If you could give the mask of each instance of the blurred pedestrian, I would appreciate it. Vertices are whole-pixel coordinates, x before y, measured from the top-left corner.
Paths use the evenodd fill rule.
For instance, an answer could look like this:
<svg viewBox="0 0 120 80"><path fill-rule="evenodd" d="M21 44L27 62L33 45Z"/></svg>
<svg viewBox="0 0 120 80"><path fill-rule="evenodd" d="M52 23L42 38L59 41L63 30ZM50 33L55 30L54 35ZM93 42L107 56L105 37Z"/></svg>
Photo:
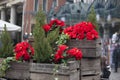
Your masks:
<svg viewBox="0 0 120 80"><path fill-rule="evenodd" d="M112 35L112 36L111 42L112 41L111 45L112 43L111 48L111 59L112 61L111 66L113 67L114 62L115 63L113 59L113 53L116 53L114 51L116 47L117 44L119 44L119 39L120 39L119 35L120 37L119 31L117 31ZM115 55L114 54L114 56L115 56Z"/></svg>
<svg viewBox="0 0 120 80"><path fill-rule="evenodd" d="M120 45L116 43L115 46L115 48L113 52L113 59L114 67L114 71L117 72L118 70L118 64L120 60Z"/></svg>
<svg viewBox="0 0 120 80"><path fill-rule="evenodd" d="M118 40L118 34L119 36L118 31L116 31L112 36L112 43L115 44Z"/></svg>

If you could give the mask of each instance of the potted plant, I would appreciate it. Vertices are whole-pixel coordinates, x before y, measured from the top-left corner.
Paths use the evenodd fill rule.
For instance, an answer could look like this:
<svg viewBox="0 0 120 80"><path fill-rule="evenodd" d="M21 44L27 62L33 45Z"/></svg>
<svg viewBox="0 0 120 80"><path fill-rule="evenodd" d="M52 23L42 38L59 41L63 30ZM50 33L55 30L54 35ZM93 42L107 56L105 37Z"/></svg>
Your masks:
<svg viewBox="0 0 120 80"><path fill-rule="evenodd" d="M8 31L7 30L6 26L5 24L4 29L5 30L1 31L0 42L0 77L5 76L5 72L7 68L8 70L8 64L7 63L9 62L9 58L6 60L7 57L9 57L13 56L13 43Z"/></svg>
<svg viewBox="0 0 120 80"><path fill-rule="evenodd" d="M24 41L22 42L20 42L15 45L14 50L14 54L15 56L10 58L8 57L3 61L1 66L4 67L5 67L5 72L4 76L9 79L30 79L30 76L29 71L30 67L29 63L31 58L33 57L34 53L34 49L33 48L28 42Z"/></svg>
<svg viewBox="0 0 120 80"><path fill-rule="evenodd" d="M23 79L40 80L54 80L52 79L59 80L79 80L81 77L81 65L80 61L83 55L83 57L95 58L98 57L95 52L91 53L86 52L88 51L94 51L96 49L96 45L98 36L97 30L96 32L95 27L91 22L81 22L76 24L72 26L66 27L68 28L63 28L64 25L65 27L65 23L64 22L57 19L49 21L51 22L47 24L45 22L45 14L41 11L37 13L36 20L36 24L33 33L34 40L33 47L27 42L22 42L17 44L14 49L15 55L15 59L22 62L22 64L20 68L23 66L24 70L23 68L24 73L28 76L26 76L22 74L23 72L19 72L21 69L18 70L20 76L18 76L13 79L25 78ZM11 72L14 72L14 70L19 68L20 67L16 68L11 67L12 69L9 68L7 72L8 74L10 69ZM29 62L31 58L33 59L33 62ZM14 65L14 62L12 63L11 61L10 65ZM31 63L28 63L26 66L26 61ZM89 48L94 50L89 50ZM17 63L19 62L15 63L15 64L19 64ZM91 47L92 44L92 49ZM34 46L34 50L33 48ZM27 69L26 67L27 65Z"/></svg>
<svg viewBox="0 0 120 80"><path fill-rule="evenodd" d="M72 26L65 28L63 32L65 32L63 33L69 35L70 39L67 42L67 44L70 48L77 47L77 48L82 50L83 56L82 60L81 61L81 69L80 67L81 71L80 71L81 73L81 78L82 80L87 79L93 80L91 79L99 80L100 78L101 67L100 62L101 52L100 54L101 49L101 45L99 44L101 44L98 32L99 32L98 29L97 23L96 23L94 15L95 15L93 11L93 8L91 12L92 13L90 13L88 21L86 21L80 22Z"/></svg>
<svg viewBox="0 0 120 80"><path fill-rule="evenodd" d="M36 21L36 27L35 27L33 35L34 39L33 47L27 42L21 42L16 44L14 48L14 53L15 56L11 58L6 58L3 62L1 66L6 68L4 70L5 76L6 78L13 79L20 79L43 80L57 79L73 80L79 80L79 65L77 61L70 61L69 63L69 59L74 57L75 58L78 60L79 60L82 58L82 54L80 50L76 49L74 51L75 54L74 55L69 53L67 48L67 46L65 50L62 49L65 47L61 48L60 47L61 45L59 43L59 46L55 43L61 33L62 27L63 25L64 27L64 22L56 19L52 21L48 24L45 24L44 21L45 21L44 18L45 15L41 12L40 14L39 12ZM58 55L61 56L64 56L64 58L58 58ZM63 54L59 55L59 48L60 48L60 52L63 52L61 53ZM66 63L66 67L65 64L63 67L62 63ZM33 62L30 62L31 58L33 59ZM70 78L70 77L74 77L71 79ZM53 37L54 35L54 39ZM34 46L34 50L33 48ZM67 54L66 52L67 50ZM35 76L37 77L34 77Z"/></svg>
<svg viewBox="0 0 120 80"><path fill-rule="evenodd" d="M99 39L98 40L99 36L98 33L95 29L95 26L90 22L83 21L83 22L78 23L72 26L65 28L63 32L65 32L63 33L69 35L70 39L68 40L67 45L72 48L72 47L76 47L80 49L82 49L83 55L83 57L98 57L101 55L98 53L96 53L97 49L95 48L99 47L98 43Z"/></svg>
<svg viewBox="0 0 120 80"><path fill-rule="evenodd" d="M66 54L66 50L68 53L68 49L66 45L66 48L65 45L60 45L61 43L58 45L56 45L56 42L59 38L58 38L62 32L63 30L63 28L61 27L65 26L64 22L57 19L49 21L51 22L47 24L45 24L45 16L43 12L41 11L39 12L38 12L36 20L36 25L34 29L33 35L34 39L34 43L33 44L35 51L35 55L33 59L34 62L29 65L31 65L30 70L30 79L35 80L51 80L55 79L65 80L79 80L79 65L77 61L70 61L69 63L69 59L73 58L73 57L75 58L75 54L74 56L67 53ZM76 52L76 55L80 58L78 59L76 56L76 60L77 58L79 61L82 57L82 52L80 50L76 49L75 48L74 52L78 51L78 56ZM63 67L63 63L66 63L66 67ZM57 42L58 44L59 42L59 41ZM65 40L67 39L66 37ZM63 41L64 43L64 40Z"/></svg>

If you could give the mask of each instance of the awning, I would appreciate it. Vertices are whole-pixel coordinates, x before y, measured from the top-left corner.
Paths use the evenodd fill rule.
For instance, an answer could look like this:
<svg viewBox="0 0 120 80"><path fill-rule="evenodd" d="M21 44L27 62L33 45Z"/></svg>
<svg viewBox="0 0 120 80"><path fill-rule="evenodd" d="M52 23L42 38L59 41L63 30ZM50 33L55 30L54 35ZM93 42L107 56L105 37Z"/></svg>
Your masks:
<svg viewBox="0 0 120 80"><path fill-rule="evenodd" d="M3 31L6 24L7 31L15 31L20 32L21 31L21 27L10 23L2 20L0 20L0 31Z"/></svg>

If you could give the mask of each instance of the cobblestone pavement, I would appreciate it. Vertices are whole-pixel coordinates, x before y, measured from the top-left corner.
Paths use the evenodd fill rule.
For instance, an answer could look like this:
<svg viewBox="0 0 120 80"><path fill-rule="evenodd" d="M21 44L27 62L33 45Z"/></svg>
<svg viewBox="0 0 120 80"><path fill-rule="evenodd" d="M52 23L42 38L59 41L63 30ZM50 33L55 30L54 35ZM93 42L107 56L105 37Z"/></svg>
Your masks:
<svg viewBox="0 0 120 80"><path fill-rule="evenodd" d="M119 67L118 72L114 72L114 70L112 69L110 77L110 80L120 80L120 69Z"/></svg>

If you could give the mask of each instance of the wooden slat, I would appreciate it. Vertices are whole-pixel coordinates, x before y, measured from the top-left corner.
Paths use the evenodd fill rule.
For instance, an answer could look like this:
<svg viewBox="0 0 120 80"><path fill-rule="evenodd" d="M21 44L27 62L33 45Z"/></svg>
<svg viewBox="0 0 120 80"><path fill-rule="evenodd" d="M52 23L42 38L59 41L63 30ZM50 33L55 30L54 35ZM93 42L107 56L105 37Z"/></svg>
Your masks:
<svg viewBox="0 0 120 80"><path fill-rule="evenodd" d="M29 79L30 77L29 68L29 66L30 68L29 63L19 62L21 63L16 62L12 62L10 63L10 67L6 72L6 73L5 77L11 79L16 79L20 80Z"/></svg>
<svg viewBox="0 0 120 80"><path fill-rule="evenodd" d="M83 56L84 57L89 57L87 58L91 57L95 57L93 58L100 57L100 55L101 51L100 53L101 49L100 40L99 39L97 40L80 40L72 39L70 40L69 40L67 44L69 47L69 48L73 48L76 47L82 50Z"/></svg>
<svg viewBox="0 0 120 80"><path fill-rule="evenodd" d="M82 58L81 63L81 71L82 75L93 75L100 74L101 71L100 58L92 59Z"/></svg>

